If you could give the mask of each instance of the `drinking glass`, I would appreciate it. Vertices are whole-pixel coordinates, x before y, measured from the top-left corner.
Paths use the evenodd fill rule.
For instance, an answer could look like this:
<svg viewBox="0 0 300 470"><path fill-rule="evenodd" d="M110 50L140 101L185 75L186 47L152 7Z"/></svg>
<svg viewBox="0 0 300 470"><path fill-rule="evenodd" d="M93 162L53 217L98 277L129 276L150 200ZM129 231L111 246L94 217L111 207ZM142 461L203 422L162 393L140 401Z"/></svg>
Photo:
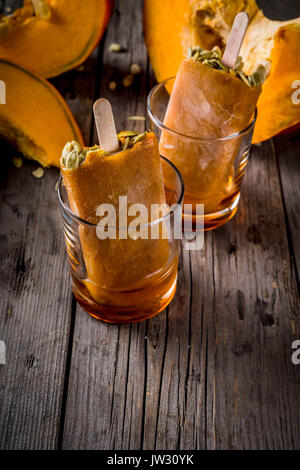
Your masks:
<svg viewBox="0 0 300 470"><path fill-rule="evenodd" d="M234 134L219 138L204 138L194 135L187 135L164 125L164 120L175 78L173 77L162 82L152 88L147 99L147 109L150 129L155 133L159 141L160 154L175 164L183 177L185 188L183 211L183 216L189 226L193 229L204 226L204 230L210 230L222 225L232 218L236 212L240 197L241 182L246 168L249 156L253 131L256 117L256 112L248 126L243 130ZM204 204L204 214L198 216L197 205ZM202 217L201 221L196 217Z"/></svg>

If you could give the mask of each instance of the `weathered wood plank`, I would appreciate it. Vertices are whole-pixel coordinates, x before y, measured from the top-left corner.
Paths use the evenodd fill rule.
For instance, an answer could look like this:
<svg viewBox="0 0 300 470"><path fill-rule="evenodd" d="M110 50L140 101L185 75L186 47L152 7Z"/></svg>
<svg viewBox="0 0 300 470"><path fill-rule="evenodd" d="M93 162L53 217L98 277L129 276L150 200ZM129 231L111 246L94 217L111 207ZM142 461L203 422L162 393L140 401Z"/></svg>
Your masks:
<svg viewBox="0 0 300 470"><path fill-rule="evenodd" d="M3 175L1 186L0 225L0 255L1 263L0 286L1 293L0 300L0 338L5 341L7 350L7 364L1 367L0 401L2 405L0 411L1 430L0 435L0 449L54 449L57 444L67 348L68 344L71 314L71 297L57 199L54 187L58 176L57 170L48 170L41 180L36 180L30 173L38 164L26 162L21 169L12 168L8 149L2 144L1 149L3 154L2 163L6 160L7 170Z"/></svg>
<svg viewBox="0 0 300 470"><path fill-rule="evenodd" d="M292 255L295 259L299 282L300 268L300 247L299 243L300 223L299 219L300 207L300 187L299 183L300 175L300 162L299 158L300 150L300 130L289 135L279 136L274 139L275 147L276 151L284 201L284 205L290 234L290 239L291 245L290 249Z"/></svg>

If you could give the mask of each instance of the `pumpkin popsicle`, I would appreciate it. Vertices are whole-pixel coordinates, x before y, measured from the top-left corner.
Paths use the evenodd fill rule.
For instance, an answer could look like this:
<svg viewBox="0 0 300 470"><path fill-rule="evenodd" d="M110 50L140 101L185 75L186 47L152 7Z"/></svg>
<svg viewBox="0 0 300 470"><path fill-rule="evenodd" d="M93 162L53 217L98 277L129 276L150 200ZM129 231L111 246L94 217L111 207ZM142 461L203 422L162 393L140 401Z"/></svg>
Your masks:
<svg viewBox="0 0 300 470"><path fill-rule="evenodd" d="M206 141L202 139L213 139L226 137L244 130L250 123L253 116L258 98L261 92L261 84L265 75L264 66L259 66L256 72L247 77L242 70L243 64L240 56L234 68L230 68L223 64L220 49L216 46L210 51L204 50L200 47L189 48L188 56L181 63L176 77L164 120L164 125L180 134L169 132L162 132L159 146L161 154L171 160L179 169L184 179L186 191L186 201L193 200L204 204L205 212L213 212L219 209L223 200L232 192L232 182L233 166L240 144L239 138L219 141ZM194 136L194 139L182 136Z"/></svg>
<svg viewBox="0 0 300 470"><path fill-rule="evenodd" d="M114 153L109 154L98 146L90 148L83 148L76 142L67 143L61 156L61 169L71 209L77 215L82 219L93 224L98 224L97 209L99 205L110 204L116 209L116 226L122 223L119 218L120 201L119 197L126 196L128 209L133 204L143 204L151 216L151 204L165 205L164 187L157 141L154 133L148 132L140 134L131 131L118 133L119 149ZM120 239L118 232L115 239L99 239L94 226L83 225L78 228L87 273L85 284L94 300L98 302L106 301L103 286L112 289L124 289L139 285L143 279L153 273L159 274L167 264L169 256L169 241L161 236L156 239L148 238L133 239L129 236L125 239ZM128 225L133 218L128 217Z"/></svg>

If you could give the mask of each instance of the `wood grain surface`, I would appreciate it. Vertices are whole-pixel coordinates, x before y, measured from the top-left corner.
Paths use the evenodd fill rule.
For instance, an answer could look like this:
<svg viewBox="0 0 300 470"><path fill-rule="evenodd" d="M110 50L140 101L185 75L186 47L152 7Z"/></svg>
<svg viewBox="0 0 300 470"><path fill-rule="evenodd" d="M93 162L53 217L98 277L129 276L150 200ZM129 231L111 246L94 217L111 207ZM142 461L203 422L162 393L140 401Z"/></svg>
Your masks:
<svg viewBox="0 0 300 470"><path fill-rule="evenodd" d="M243 185L240 207L234 219L216 231L205 234L205 247L200 251L181 251L177 292L170 306L158 316L140 324L116 326L103 324L85 313L72 298L57 197L54 187L58 177L58 170L48 169L40 181L30 174L39 164L26 161L21 169L13 168L10 157L15 154L5 143L1 145L3 168L1 173L0 238L0 306L0 339L6 342L8 364L0 366L0 449L300 449L300 367L291 363L292 341L300 338L299 297L299 167L300 132L282 136L254 147ZM119 0L103 40L83 66L52 80L67 100L89 145L97 141L92 112L92 102L100 96L108 98L112 104L118 131L126 129L143 130L146 122L127 120L132 115L146 116L146 94L155 83L143 41L142 20L142 2L137 0ZM143 70L128 89L121 84L132 63L138 63ZM112 42L120 43L126 51L118 54L107 51ZM117 83L117 91L110 91L108 85L114 79ZM14 3L1 1L0 7Z"/></svg>

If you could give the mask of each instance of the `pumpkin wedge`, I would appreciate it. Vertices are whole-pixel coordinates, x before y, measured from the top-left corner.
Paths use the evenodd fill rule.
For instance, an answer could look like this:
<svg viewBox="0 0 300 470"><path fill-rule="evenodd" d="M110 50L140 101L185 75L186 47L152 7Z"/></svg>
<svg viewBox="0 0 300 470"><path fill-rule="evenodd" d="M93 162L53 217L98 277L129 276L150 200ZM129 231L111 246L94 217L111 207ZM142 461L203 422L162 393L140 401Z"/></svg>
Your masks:
<svg viewBox="0 0 300 470"><path fill-rule="evenodd" d="M54 77L77 66L86 59L100 40L105 29L113 9L113 0L24 0L23 7L15 11L12 15L0 17L0 58L15 62L36 72L46 78Z"/></svg>
<svg viewBox="0 0 300 470"><path fill-rule="evenodd" d="M145 0L144 9L144 25L145 39L151 61L157 80L160 81L176 75L180 63L186 53L188 47L198 45L205 49L210 49L216 44L224 51L235 15L241 11L247 11L250 22L241 51L244 63L244 69L246 73L251 73L261 62L269 66L270 73L263 86L261 95L258 101L258 116L254 132L253 142L257 143L267 139L300 122L300 105L293 103L292 96L294 91L293 86L300 74L300 18L293 19L285 22L268 20L257 6L255 0L187 0Z"/></svg>
<svg viewBox="0 0 300 470"><path fill-rule="evenodd" d="M46 166L54 165L59 167L60 154L67 140L78 140L83 144L81 133L71 112L63 98L51 84L42 78L16 64L0 59L0 78L6 87L6 104L0 104L0 135L10 141L24 156L38 161L41 165Z"/></svg>
<svg viewBox="0 0 300 470"><path fill-rule="evenodd" d="M258 114L253 137L253 143L261 142L283 131L300 123L300 103L292 97L299 88L300 68L300 18L287 22L272 21L263 16L261 11L255 17L247 31L241 51L245 64L246 73L252 73L256 67L255 62L269 64L270 73L263 85L262 92L257 104Z"/></svg>
<svg viewBox="0 0 300 470"><path fill-rule="evenodd" d="M259 10L254 0L230 0L225 2L220 0L145 0L144 7L144 26L145 40L150 58L157 80L161 81L176 75L180 63L186 55L188 47L198 46L211 50L216 44L223 50L226 44L236 14L242 11L246 11L250 21Z"/></svg>

